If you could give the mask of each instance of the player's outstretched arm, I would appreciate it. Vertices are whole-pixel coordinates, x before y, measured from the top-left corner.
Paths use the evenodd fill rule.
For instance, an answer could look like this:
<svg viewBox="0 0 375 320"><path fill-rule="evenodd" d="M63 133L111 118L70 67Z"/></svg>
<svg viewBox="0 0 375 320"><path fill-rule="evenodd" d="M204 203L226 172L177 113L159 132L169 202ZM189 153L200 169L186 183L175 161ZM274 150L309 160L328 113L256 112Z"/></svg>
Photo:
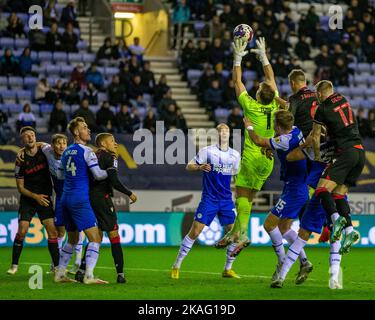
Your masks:
<svg viewBox="0 0 375 320"><path fill-rule="evenodd" d="M85 147L84 156L84 158L88 167L93 175L93 176L95 180L103 180L107 178L108 176L107 171L105 170L100 169L98 162L98 159L96 155L92 149L88 147Z"/></svg>
<svg viewBox="0 0 375 320"><path fill-rule="evenodd" d="M112 167L107 169L107 173L111 184L114 189L128 196L132 201L131 203L133 203L137 201L137 198L135 194L124 185L123 185L119 179L118 174L118 172L116 168Z"/></svg>
<svg viewBox="0 0 375 320"><path fill-rule="evenodd" d="M254 131L254 129L251 122L248 118L244 118L244 123L245 127L248 132L250 137L255 144L260 147L264 147L270 149L271 149L271 145L269 140L259 137Z"/></svg>
<svg viewBox="0 0 375 320"><path fill-rule="evenodd" d="M245 50L247 45L247 42L245 42L240 39L236 39L232 42L233 54L233 64L232 79L234 83L235 88L236 98L240 96L242 92L246 91L246 88L242 81L242 73L241 66L242 58L249 52Z"/></svg>
<svg viewBox="0 0 375 320"><path fill-rule="evenodd" d="M187 164L186 169L188 171L202 171L207 172L211 171L211 167L210 164L199 164L193 159Z"/></svg>

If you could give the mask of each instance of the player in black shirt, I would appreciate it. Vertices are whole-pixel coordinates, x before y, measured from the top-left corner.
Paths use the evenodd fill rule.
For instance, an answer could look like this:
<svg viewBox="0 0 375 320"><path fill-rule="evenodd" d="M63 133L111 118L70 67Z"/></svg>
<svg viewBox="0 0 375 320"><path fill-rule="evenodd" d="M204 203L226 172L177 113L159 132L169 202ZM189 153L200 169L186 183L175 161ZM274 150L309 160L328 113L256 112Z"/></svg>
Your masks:
<svg viewBox="0 0 375 320"><path fill-rule="evenodd" d="M313 147L316 161L320 161L320 146L321 126L326 126L328 135L335 145L335 154L333 160L324 171L316 189L316 196L320 198L323 206L333 223L333 229L331 235L331 243L339 240L343 229L345 228L345 242L340 250L340 254L349 252L351 246L359 237L358 231L353 230L350 215L350 208L348 203L344 200L350 186L354 186L364 167L365 163L365 153L355 116L353 114L350 104L344 96L334 92L332 82L325 80L321 80L316 86L316 91L319 102L319 106L315 114L312 134L313 140Z"/></svg>
<svg viewBox="0 0 375 320"><path fill-rule="evenodd" d="M18 230L14 240L12 258L12 265L7 274L14 274L17 272L19 259L22 251L24 239L28 231L32 219L37 212L40 220L46 229L48 236L48 247L54 266L57 267L59 263L58 234L54 222L54 212L51 199L52 191L52 184L47 160L41 149L37 147L36 141L35 130L31 127L23 127L20 131L20 136L25 149L24 158L23 162L16 160L15 173L17 187L20 194L19 221Z"/></svg>
<svg viewBox="0 0 375 320"><path fill-rule="evenodd" d="M112 134L106 133L97 134L96 141L96 145L98 149L96 152L100 169L107 171L108 178L101 181L91 180L90 189L90 201L98 222L98 226L101 231L107 233L111 243L112 254L116 268L117 274L117 283L126 283L123 271L123 254L120 242L120 237L118 233L117 216L115 208L111 198L113 195L113 188L127 195L133 203L137 201L136 195L122 184L119 179L117 169L118 164L116 156L117 150L117 144ZM80 281L83 273L85 261L83 260L79 270L76 274L76 280Z"/></svg>

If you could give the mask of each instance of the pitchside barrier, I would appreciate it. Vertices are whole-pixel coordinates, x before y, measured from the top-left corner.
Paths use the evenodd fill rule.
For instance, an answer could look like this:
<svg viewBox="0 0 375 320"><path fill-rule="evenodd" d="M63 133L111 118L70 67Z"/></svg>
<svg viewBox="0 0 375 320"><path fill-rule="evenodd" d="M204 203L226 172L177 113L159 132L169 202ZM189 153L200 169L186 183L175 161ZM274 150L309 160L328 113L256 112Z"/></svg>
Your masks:
<svg viewBox="0 0 375 320"><path fill-rule="evenodd" d="M174 212L120 212L118 215L118 226L121 242L125 246L176 246L180 244L182 239L188 231L194 216L192 213ZM352 215L353 226L360 232L360 237L354 247L375 247L375 215ZM0 247L11 247L17 230L18 222L17 212L0 212ZM249 230L249 236L253 246L271 246L270 238L263 228L263 224L266 217L264 213L255 213L251 215ZM38 218L33 218L29 231L25 239L26 246L47 246L47 235L45 230ZM209 227L205 227L198 239L199 245L212 245L223 236L223 230L216 218ZM313 234L308 243L309 246L329 246L326 244L322 244L318 242L319 235ZM104 247L110 245L109 239L104 234L103 243ZM299 221L294 221L292 228L298 231Z"/></svg>

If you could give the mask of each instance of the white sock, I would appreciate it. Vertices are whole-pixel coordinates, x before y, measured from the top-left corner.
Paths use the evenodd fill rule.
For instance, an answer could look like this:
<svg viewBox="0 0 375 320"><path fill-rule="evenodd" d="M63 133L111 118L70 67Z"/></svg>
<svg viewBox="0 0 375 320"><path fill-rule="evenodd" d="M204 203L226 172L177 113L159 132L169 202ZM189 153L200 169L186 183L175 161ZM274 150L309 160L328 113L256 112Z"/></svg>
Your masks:
<svg viewBox="0 0 375 320"><path fill-rule="evenodd" d="M281 269L280 276L283 280L284 279L294 263L297 259L299 256L301 251L307 242L299 237L297 237L297 238L290 246L283 264Z"/></svg>
<svg viewBox="0 0 375 320"><path fill-rule="evenodd" d="M83 240L83 236L81 232L79 235L79 240L75 247L75 265L80 265L81 263L82 254Z"/></svg>
<svg viewBox="0 0 375 320"><path fill-rule="evenodd" d="M58 241L58 245L59 251L60 251L63 245L63 243L64 237L62 237L60 238L59 236Z"/></svg>
<svg viewBox="0 0 375 320"><path fill-rule="evenodd" d="M278 227L277 227L268 233L272 241L272 245L276 254L278 258L278 262L281 263L283 262L285 255L285 253L283 243L283 238L281 233Z"/></svg>
<svg viewBox="0 0 375 320"><path fill-rule="evenodd" d="M336 212L332 214L331 217L332 223L336 223L334 222L341 216Z"/></svg>
<svg viewBox="0 0 375 320"><path fill-rule="evenodd" d="M237 245L236 243L233 243L229 246L228 247L226 253L226 261L224 269L226 270L230 270L234 261L236 257L232 257L230 256L231 252L235 249Z"/></svg>
<svg viewBox="0 0 375 320"><path fill-rule="evenodd" d="M336 241L336 242L330 244L330 256L329 260L330 266L330 276L338 281L341 260L341 256L339 253L339 251L341 247L341 243L340 241Z"/></svg>
<svg viewBox="0 0 375 320"><path fill-rule="evenodd" d="M346 227L345 230L346 235L347 235L353 232L354 228L353 230L353 226L348 226L350 227Z"/></svg>
<svg viewBox="0 0 375 320"><path fill-rule="evenodd" d="M297 239L298 235L293 229L289 229L288 231L283 234L283 238L288 242L289 246ZM307 261L307 256L304 250L305 249L302 249L299 256L300 262L302 265L306 263Z"/></svg>
<svg viewBox="0 0 375 320"><path fill-rule="evenodd" d="M86 271L85 273L87 277L93 277L93 271L95 267L99 256L99 252L100 244L98 243L90 242L88 245L87 251L86 254Z"/></svg>
<svg viewBox="0 0 375 320"><path fill-rule="evenodd" d="M183 260L189 252L193 245L195 241L196 240L192 240L188 235L186 235L181 244L174 266L176 268L180 268L181 264Z"/></svg>
<svg viewBox="0 0 375 320"><path fill-rule="evenodd" d="M70 261L74 249L74 245L71 244L67 242L65 244L60 251L60 257L58 271L60 275L64 274L66 268Z"/></svg>

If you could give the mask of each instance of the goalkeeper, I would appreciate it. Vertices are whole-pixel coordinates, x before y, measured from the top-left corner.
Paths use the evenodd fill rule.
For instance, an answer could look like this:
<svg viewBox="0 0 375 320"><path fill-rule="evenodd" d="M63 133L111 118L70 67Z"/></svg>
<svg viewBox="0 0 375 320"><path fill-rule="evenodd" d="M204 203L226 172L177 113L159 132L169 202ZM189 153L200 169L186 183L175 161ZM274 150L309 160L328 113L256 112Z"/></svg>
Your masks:
<svg viewBox="0 0 375 320"><path fill-rule="evenodd" d="M265 77L265 81L261 83L256 94L256 100L249 96L244 85L241 80L242 76L241 65L242 58L249 52L244 50L246 50L247 42L236 38L232 44L234 59L232 77L234 82L236 97L243 110L244 117L249 118L253 125L255 133L259 136L265 138L273 138L275 133L273 128L274 118L274 114L280 107L285 105L285 101L279 98L273 70L266 55L265 40L261 36L256 42L258 48L250 50L257 55L258 60L262 63ZM239 173L236 180L236 205L237 215L234 226L216 245L217 248L223 248L234 242L238 242L236 249L231 255L237 255L242 249L250 244L248 237L248 227L252 203L256 193L260 190L272 171L274 162L271 150L265 150L255 145L250 138L246 129L244 148L242 155Z"/></svg>

